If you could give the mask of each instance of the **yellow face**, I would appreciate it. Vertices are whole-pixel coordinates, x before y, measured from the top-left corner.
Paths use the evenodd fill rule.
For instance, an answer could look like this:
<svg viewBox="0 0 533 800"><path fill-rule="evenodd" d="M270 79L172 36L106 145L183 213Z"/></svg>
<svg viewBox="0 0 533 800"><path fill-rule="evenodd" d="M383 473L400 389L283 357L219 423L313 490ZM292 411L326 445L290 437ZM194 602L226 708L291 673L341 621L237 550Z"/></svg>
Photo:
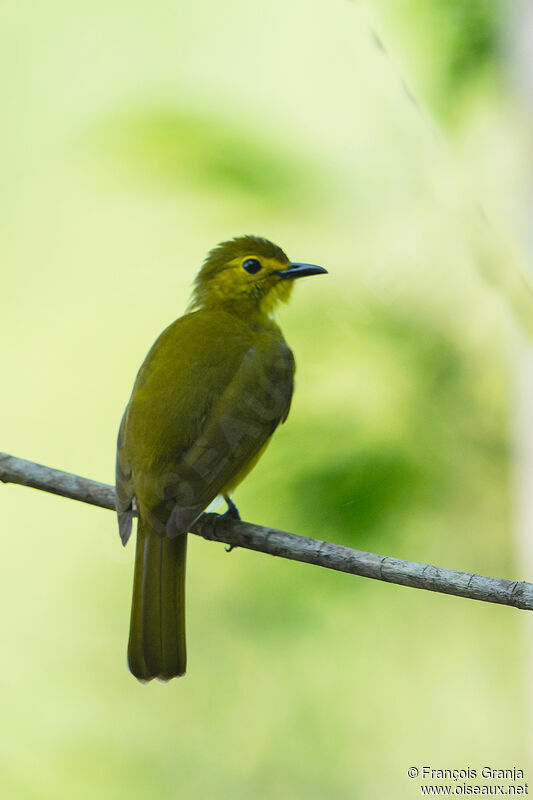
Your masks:
<svg viewBox="0 0 533 800"><path fill-rule="evenodd" d="M251 252L234 258L222 266L207 279L205 287L210 297L221 302L234 300L242 302L248 300L255 305L259 305L262 311L268 312L279 302L286 302L290 297L293 281L281 279L279 273L287 269L290 264L289 260L282 262L274 258Z"/></svg>
<svg viewBox="0 0 533 800"><path fill-rule="evenodd" d="M301 277L327 272L324 268L309 264L291 262L281 249L271 242L260 237L247 235L222 243L210 251L197 277L189 310L222 304L235 306L241 313L269 313L278 302L285 302L289 299L294 281Z"/></svg>

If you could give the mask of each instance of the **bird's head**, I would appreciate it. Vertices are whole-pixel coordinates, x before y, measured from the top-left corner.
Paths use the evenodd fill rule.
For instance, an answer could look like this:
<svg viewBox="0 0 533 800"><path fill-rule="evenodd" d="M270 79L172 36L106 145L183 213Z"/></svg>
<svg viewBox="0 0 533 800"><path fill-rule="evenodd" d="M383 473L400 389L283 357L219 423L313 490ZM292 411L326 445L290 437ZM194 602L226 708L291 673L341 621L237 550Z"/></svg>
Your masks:
<svg viewBox="0 0 533 800"><path fill-rule="evenodd" d="M291 262L280 247L263 238L249 235L235 238L220 244L209 253L196 279L191 306L193 308L234 303L239 306L248 305L268 314L278 302L286 302L289 298L295 278L327 272L324 268L309 264Z"/></svg>

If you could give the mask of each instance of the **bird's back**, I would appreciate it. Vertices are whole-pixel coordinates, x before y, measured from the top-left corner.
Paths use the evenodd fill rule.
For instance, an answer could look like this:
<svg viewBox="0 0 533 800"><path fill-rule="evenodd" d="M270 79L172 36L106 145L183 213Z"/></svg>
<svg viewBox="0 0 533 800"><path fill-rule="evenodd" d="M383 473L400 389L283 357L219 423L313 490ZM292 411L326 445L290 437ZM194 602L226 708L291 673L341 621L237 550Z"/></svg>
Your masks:
<svg viewBox="0 0 533 800"><path fill-rule="evenodd" d="M148 354L138 374L125 417L121 443L122 459L130 468L132 476L131 492L136 495L138 505L153 510L166 500L170 484L189 484L190 496L184 504L189 507L211 502L212 497L222 491L227 480L243 470L246 464L266 442L277 425L288 414L293 386L294 360L277 325L269 320L266 325L255 325L233 313L218 309L201 309L178 319L162 333ZM241 431L232 430L236 424Z"/></svg>

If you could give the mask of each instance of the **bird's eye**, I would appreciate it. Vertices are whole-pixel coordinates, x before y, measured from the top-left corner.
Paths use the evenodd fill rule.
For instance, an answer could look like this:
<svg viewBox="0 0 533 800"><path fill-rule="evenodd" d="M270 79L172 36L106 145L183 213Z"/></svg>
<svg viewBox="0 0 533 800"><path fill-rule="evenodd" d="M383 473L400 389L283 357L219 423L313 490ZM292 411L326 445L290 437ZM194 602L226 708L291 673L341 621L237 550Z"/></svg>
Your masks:
<svg viewBox="0 0 533 800"><path fill-rule="evenodd" d="M254 274L261 270L262 266L259 260L255 258L248 258L243 261L242 266L244 270L251 274Z"/></svg>

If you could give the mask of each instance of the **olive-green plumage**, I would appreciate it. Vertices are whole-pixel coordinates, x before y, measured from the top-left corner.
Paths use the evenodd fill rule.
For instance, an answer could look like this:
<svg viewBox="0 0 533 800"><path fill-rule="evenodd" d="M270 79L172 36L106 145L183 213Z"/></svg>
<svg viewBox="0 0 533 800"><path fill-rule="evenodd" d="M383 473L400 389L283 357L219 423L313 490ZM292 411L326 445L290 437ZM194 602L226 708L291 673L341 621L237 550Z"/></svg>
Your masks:
<svg viewBox="0 0 533 800"><path fill-rule="evenodd" d="M186 665L184 598L186 535L192 523L219 494L228 496L259 459L277 425L288 417L293 387L294 358L270 312L278 302L288 300L294 278L326 271L307 264L291 264L280 248L260 237L244 236L222 244L211 251L197 277L190 311L162 332L141 366L118 433L116 500L120 533L124 545L130 537L134 507L139 515L128 658L129 668L143 682L155 677L165 680L184 674Z"/></svg>

